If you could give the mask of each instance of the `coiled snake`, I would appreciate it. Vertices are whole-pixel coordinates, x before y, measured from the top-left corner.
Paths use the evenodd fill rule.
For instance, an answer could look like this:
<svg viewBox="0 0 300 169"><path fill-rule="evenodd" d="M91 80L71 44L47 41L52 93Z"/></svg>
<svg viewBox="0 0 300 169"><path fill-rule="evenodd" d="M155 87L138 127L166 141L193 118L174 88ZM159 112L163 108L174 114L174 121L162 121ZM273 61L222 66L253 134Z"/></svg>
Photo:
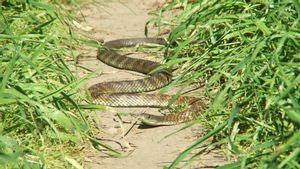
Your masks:
<svg viewBox="0 0 300 169"><path fill-rule="evenodd" d="M142 114L138 116L141 122L152 126L167 125L173 125L191 120L198 116L199 114L206 106L206 103L194 97L180 96L173 103L169 103L169 100L173 97L169 95L149 94L142 94L138 92L152 91L160 88L170 83L172 79L172 72L168 69L161 69L152 73L153 70L158 68L160 64L152 61L128 57L115 52L115 49L150 43L155 44L165 45L167 44L165 40L161 38L133 38L129 39L121 39L109 41L103 44L103 48L98 48L97 58L104 63L111 66L121 69L131 70L149 75L142 79L129 81L105 82L93 85L88 89L93 100L98 104L116 107L172 107L184 103L190 104L190 107L178 113L173 113L163 116L159 116L148 114Z"/></svg>

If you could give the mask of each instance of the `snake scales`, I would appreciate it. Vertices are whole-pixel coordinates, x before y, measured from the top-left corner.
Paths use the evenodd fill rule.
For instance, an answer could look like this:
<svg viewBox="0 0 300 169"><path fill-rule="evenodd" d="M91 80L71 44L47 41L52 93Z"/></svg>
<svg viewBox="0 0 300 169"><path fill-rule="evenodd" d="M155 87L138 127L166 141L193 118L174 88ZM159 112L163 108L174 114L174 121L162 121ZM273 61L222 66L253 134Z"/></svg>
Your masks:
<svg viewBox="0 0 300 169"><path fill-rule="evenodd" d="M152 126L167 125L173 125L191 120L198 116L201 111L205 108L206 104L202 101L194 97L180 96L174 102L170 104L169 101L173 97L169 95L149 94L143 94L138 92L152 91L160 88L170 83L172 79L172 72L168 69L161 69L152 73L152 71L160 66L159 63L147 60L133 58L122 55L116 52L115 49L150 43L155 44L165 45L167 44L165 40L161 38L132 38L130 39L121 39L109 41L103 44L104 48L99 48L97 55L97 58L104 63L113 67L114 67L138 72L149 75L142 79L128 81L128 80L113 82L104 82L93 85L88 89L93 100L99 104L116 107L172 107L184 103L190 104L190 107L178 113L173 113L163 116L159 116L147 114L143 114L139 115L139 119L144 123Z"/></svg>

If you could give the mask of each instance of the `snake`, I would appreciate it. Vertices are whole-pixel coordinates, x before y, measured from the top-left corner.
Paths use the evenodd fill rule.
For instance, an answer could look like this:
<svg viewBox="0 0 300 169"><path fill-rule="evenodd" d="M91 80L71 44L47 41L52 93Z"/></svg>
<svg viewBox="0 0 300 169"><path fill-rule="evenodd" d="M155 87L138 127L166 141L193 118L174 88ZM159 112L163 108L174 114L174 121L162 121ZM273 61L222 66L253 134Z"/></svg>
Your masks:
<svg viewBox="0 0 300 169"><path fill-rule="evenodd" d="M207 103L204 101L198 98L190 96L179 96L174 100L174 95L158 94L145 94L144 92L154 91L168 85L172 80L172 70L169 68L164 68L160 63L139 58L135 58L116 52L121 48L131 47L139 45L152 44L164 45L165 46L169 43L163 38L156 38L136 38L120 39L108 41L98 48L97 59L106 64L115 68L129 70L141 73L146 75L145 78L134 80L129 80L105 82L95 84L89 87L88 90L93 102L102 105L114 107L148 107L169 108L173 108L179 105L185 104L188 105L186 109L176 113L171 113L164 115L155 115L144 113L137 116L142 123L152 126L159 126L174 125L190 121L196 118L206 107Z"/></svg>

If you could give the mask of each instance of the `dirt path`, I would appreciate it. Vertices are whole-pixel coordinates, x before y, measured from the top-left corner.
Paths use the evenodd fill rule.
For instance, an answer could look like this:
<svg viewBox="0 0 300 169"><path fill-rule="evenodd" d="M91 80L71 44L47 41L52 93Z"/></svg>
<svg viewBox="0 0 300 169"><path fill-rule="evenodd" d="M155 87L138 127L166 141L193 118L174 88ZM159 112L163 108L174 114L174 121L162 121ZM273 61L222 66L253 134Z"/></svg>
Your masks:
<svg viewBox="0 0 300 169"><path fill-rule="evenodd" d="M116 113L141 113L146 112L150 113L157 112L157 109L139 108L112 108L104 111L98 112L102 132L98 137L104 140L102 142L126 153L130 153L127 157L121 158L112 158L98 151L92 149L87 153L86 164L85 168L89 168L94 169L98 168L111 169L160 169L164 166L169 165L177 156L181 152L201 135L202 131L201 126L194 126L172 135L168 138L161 140L167 135L184 127L184 125L143 129L136 124L124 138L123 135L132 125L132 123L121 123L117 118ZM94 30L93 36L97 39L111 40L120 38L137 37L144 37L144 26L146 21L150 18L148 12L162 3L163 0L120 0L116 2L106 2L104 6L89 5L82 10L83 14L86 18L86 22L81 24L91 26ZM118 70L103 64L94 58L79 62L84 66L99 72L99 76L90 81L90 85L104 81L108 81L129 79L142 78L135 73ZM205 155L191 164L188 168L213 168L224 162L219 153L213 152ZM93 51L84 53L85 56L96 56L96 51L94 48ZM122 121L133 122L136 120L129 116L125 116ZM150 31L150 35L155 35L155 31ZM150 59L159 60L159 59L151 57ZM138 57L146 57L148 56L142 55Z"/></svg>

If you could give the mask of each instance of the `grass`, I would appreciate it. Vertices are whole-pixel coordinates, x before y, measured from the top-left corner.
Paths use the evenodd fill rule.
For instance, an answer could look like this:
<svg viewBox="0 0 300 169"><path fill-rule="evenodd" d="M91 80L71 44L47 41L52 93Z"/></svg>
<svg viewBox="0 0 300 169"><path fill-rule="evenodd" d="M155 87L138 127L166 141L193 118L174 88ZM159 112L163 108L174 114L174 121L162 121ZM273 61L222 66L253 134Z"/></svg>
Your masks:
<svg viewBox="0 0 300 169"><path fill-rule="evenodd" d="M218 168L300 168L300 134L299 130L300 122L300 108L299 104L300 98L300 30L300 5L298 0L290 1L286 0L280 1L232 1L202 0L198 1L174 0L162 8L157 18L153 22L162 28L169 28L171 32L168 38L171 44L176 44L169 49L166 66L181 68L181 72L176 78L170 87L179 85L186 86L192 83L205 83L206 95L212 99L209 108L199 117L198 122L212 130L206 135L201 138L178 156L168 168L180 167L179 162L186 158L187 154L197 151L197 148L202 146L208 138L214 137L215 142L204 148L209 150L221 146L232 163ZM179 13L170 19L162 17L171 11ZM186 161L198 159L194 157Z"/></svg>
<svg viewBox="0 0 300 169"><path fill-rule="evenodd" d="M119 153L102 144L93 137L93 133L88 116L88 111L83 111L83 109L96 109L100 108L92 105L84 104L84 99L78 91L90 76L87 76L81 79L77 79L73 74L68 65L75 62L66 62L67 59L72 60L75 56L74 49L81 44L80 38L72 30L73 14L64 7L65 2L51 1L1 1L0 12L0 116L0 168L82 168L84 156L82 149L90 142L98 149L102 150L107 149L110 154L118 156Z"/></svg>
<svg viewBox="0 0 300 169"><path fill-rule="evenodd" d="M196 151L210 138L214 137L215 142L203 148L210 150L216 147L222 147L231 163L218 168L299 168L300 150L300 110L299 102L300 64L300 8L299 1L233 1L201 0L197 1L175 0L160 10L159 16L171 11L179 11L178 15L170 20L160 17L153 21L157 24L171 29L169 40L173 45L169 50L166 66L180 67L180 72L170 87L180 85L187 86L192 83L205 83L206 95L211 98L210 107L196 120L202 125L211 130L179 155L168 168L178 167L180 161L185 160L188 154ZM78 91L89 77L78 80L67 65L72 63L65 61L75 56L74 48L82 43L96 46L79 38L72 30L73 15L66 10L60 1L13 1L1 1L0 14L0 160L0 168L82 168L84 143L89 141L99 150L107 149L111 155L122 156L120 153L103 144L93 137L93 133L86 109L99 109L94 105L86 105ZM197 159L194 155L188 162ZM196 152L200 157L202 152Z"/></svg>

